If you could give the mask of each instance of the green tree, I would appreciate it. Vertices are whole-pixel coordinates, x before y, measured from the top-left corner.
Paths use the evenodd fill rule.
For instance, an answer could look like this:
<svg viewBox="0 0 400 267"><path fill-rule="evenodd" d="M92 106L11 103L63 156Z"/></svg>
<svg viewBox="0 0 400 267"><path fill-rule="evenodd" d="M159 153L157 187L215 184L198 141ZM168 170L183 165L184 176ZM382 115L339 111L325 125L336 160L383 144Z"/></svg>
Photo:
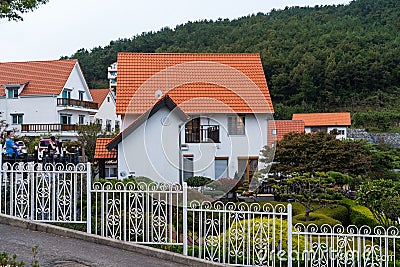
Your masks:
<svg viewBox="0 0 400 267"><path fill-rule="evenodd" d="M108 133L101 129L101 125L99 124L92 123L88 125L78 125L77 130L78 134L77 139L84 149L85 153L86 158L87 156L87 161L92 162L94 158L95 149L96 145L96 139L102 137L111 137L115 136L115 133Z"/></svg>
<svg viewBox="0 0 400 267"><path fill-rule="evenodd" d="M23 14L33 10L39 7L39 6L48 2L48 0L3 0L1 1L0 2L0 18L7 18L8 20L12 20L16 21L23 20L22 15Z"/></svg>
<svg viewBox="0 0 400 267"><path fill-rule="evenodd" d="M334 189L335 184L343 182L341 180L337 182L334 178L338 177L337 173L330 176L329 174L322 172L316 172L315 174L305 173L301 175L297 174L293 175L293 177L284 177L280 180L276 181L270 178L270 182L275 183L274 188L279 197L283 199L287 199L291 198L294 199L305 207L306 211L305 213L306 221L309 221L310 213L336 203L342 196L339 191Z"/></svg>
<svg viewBox="0 0 400 267"><path fill-rule="evenodd" d="M275 154L273 161L277 163L272 165L271 172L287 174L298 173L298 174L334 171L353 176L360 175L365 175L369 173L371 164L371 156L369 151L366 147L364 142L359 141L343 140L336 139L336 135L320 132L310 134L306 133L290 133L285 135L283 139L277 142ZM271 149L265 146L261 153L263 156L261 160L267 164L271 161Z"/></svg>
<svg viewBox="0 0 400 267"><path fill-rule="evenodd" d="M359 204L369 208L373 215L380 225L387 227L397 224L397 219L400 213L400 183L389 180L374 180L372 181L364 182L357 191L356 200Z"/></svg>

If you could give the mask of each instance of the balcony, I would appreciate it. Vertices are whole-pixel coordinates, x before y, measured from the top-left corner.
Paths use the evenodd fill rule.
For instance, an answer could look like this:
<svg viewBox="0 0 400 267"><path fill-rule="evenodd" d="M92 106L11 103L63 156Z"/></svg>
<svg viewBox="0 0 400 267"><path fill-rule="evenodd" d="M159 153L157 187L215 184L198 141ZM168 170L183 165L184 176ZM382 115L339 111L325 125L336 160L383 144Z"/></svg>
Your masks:
<svg viewBox="0 0 400 267"><path fill-rule="evenodd" d="M219 132L219 125L201 125L200 128L186 128L185 137L185 142L188 143L220 143Z"/></svg>
<svg viewBox="0 0 400 267"><path fill-rule="evenodd" d="M77 125L73 124L22 124L21 127L21 132L43 132L48 133L52 132L71 131L76 131L77 127Z"/></svg>
<svg viewBox="0 0 400 267"><path fill-rule="evenodd" d="M57 106L65 106L80 107L90 109L98 109L98 103L93 102L89 101L84 101L75 99L65 98L57 98Z"/></svg>

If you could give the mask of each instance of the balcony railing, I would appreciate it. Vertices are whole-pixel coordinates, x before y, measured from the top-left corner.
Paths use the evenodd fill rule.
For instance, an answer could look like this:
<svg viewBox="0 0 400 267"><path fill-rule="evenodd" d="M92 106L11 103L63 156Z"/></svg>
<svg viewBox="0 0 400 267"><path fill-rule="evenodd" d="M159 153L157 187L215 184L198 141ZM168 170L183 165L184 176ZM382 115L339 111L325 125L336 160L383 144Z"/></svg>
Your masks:
<svg viewBox="0 0 400 267"><path fill-rule="evenodd" d="M202 125L197 129L193 128L189 130L190 129L186 129L185 138L185 142L188 143L218 143L220 142L219 133L219 125Z"/></svg>
<svg viewBox="0 0 400 267"><path fill-rule="evenodd" d="M93 102L89 101L84 101L75 99L65 98L57 98L57 105L60 106L69 106L86 108L91 109L98 109L98 103Z"/></svg>
<svg viewBox="0 0 400 267"><path fill-rule="evenodd" d="M77 127L77 125L73 124L22 124L21 127L21 132L45 132L45 133L49 132L72 131L76 131Z"/></svg>

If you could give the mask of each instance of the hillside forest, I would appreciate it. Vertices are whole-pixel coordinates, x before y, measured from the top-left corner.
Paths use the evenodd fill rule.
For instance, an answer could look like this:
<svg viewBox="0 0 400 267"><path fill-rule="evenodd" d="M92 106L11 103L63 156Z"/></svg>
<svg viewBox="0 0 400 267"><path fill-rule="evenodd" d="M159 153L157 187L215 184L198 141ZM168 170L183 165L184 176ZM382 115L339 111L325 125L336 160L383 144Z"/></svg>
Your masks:
<svg viewBox="0 0 400 267"><path fill-rule="evenodd" d="M122 38L111 42L106 46L89 49L83 48L70 55L61 58L78 58L90 88L108 88L107 67L117 60L117 52L173 52L208 53L257 53L261 55L263 66L275 109L275 119L291 119L292 113L311 112L326 112L349 111L352 115L353 127L365 128L371 131L384 131L389 132L400 131L400 0L355 0L346 5L305 7L288 7L282 10L272 10L267 13L254 14L232 20L226 19L196 21L178 25L173 29L166 27L154 32L148 32L128 38Z"/></svg>

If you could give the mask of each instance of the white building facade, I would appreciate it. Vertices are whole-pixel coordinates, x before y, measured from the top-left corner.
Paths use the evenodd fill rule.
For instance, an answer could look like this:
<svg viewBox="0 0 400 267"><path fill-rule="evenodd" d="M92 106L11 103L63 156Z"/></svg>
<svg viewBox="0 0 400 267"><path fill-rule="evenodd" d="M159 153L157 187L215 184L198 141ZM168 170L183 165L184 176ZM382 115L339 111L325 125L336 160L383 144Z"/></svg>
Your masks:
<svg viewBox="0 0 400 267"><path fill-rule="evenodd" d="M63 140L68 140L75 139L77 134L75 126L89 123L92 117L97 111L98 105L94 103L79 65L76 60L59 60L57 61L47 61L4 63L0 63L0 79L2 90L0 97L0 110L2 113L2 117L8 124L8 129L15 129L19 135L36 136L46 134L57 135Z"/></svg>

